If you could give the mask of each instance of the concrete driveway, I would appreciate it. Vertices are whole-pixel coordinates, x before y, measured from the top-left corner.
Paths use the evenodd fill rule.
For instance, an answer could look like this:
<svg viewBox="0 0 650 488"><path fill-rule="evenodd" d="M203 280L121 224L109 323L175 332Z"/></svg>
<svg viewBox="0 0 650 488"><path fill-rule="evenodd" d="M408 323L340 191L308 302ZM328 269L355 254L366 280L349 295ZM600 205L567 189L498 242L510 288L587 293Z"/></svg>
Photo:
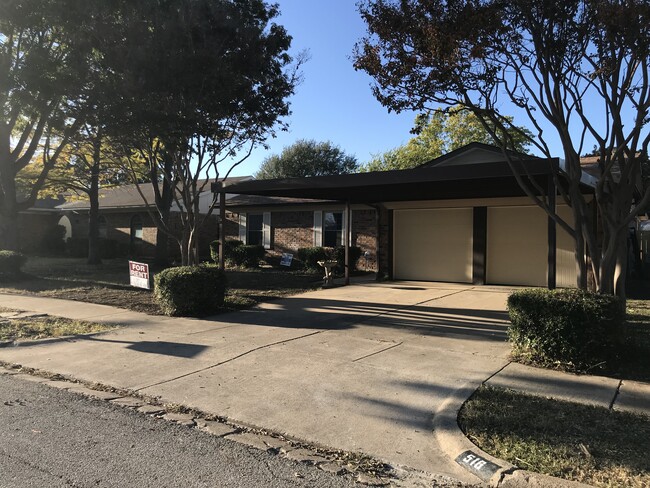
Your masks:
<svg viewBox="0 0 650 488"><path fill-rule="evenodd" d="M432 433L432 417L442 403L455 396L463 386L480 384L507 363L505 303L509 289L428 283L395 282L378 284L362 284L307 293L266 304L252 310L216 316L213 320L175 319L149 316L107 307L28 297L0 296L0 305L79 318L129 324L120 330L97 336L0 350L0 360L7 361L158 396L166 402L181 403L243 423L268 429L317 444L352 451L361 451L397 464L463 479L467 474L444 456Z"/></svg>

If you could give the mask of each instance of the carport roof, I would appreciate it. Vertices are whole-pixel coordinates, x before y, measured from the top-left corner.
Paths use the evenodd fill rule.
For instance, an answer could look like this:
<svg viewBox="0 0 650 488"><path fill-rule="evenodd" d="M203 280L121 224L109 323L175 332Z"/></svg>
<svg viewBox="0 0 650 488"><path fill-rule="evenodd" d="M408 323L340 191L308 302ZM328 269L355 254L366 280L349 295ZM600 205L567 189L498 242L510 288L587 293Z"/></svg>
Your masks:
<svg viewBox="0 0 650 488"><path fill-rule="evenodd" d="M218 185L213 185L213 191L217 192L221 191L243 195L256 195L274 197L305 198L344 201L352 203L375 203L391 201L426 200L468 198L508 197L525 195L513 175L512 170L507 162L484 162L442 166L421 167L413 169L314 177L265 180L253 180L231 183L225 182L223 188ZM513 163L525 178L533 179L542 189L547 190L548 179L559 166L559 159L532 159Z"/></svg>

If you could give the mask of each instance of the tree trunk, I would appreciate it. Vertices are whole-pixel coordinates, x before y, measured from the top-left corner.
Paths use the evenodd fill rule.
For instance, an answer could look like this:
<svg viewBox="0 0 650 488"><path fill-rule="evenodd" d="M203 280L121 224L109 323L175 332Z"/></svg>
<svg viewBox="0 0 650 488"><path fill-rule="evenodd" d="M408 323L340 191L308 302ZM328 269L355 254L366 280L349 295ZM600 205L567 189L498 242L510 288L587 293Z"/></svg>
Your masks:
<svg viewBox="0 0 650 488"><path fill-rule="evenodd" d="M3 232L0 236L0 246L4 249L14 251L19 251L19 241L17 197L15 178L15 172L13 169L13 164L8 155L2 155L3 160L0 163L0 195L2 199L0 202L0 228ZM8 147L3 149L8 152Z"/></svg>
<svg viewBox="0 0 650 488"><path fill-rule="evenodd" d="M3 232L0 241L0 249L15 251L19 251L19 240L18 217L18 213L16 207L12 203L6 201L0 221L0 230Z"/></svg>
<svg viewBox="0 0 650 488"><path fill-rule="evenodd" d="M162 188L160 201L156 202L159 215L163 226L158 226L156 236L155 261L159 266L167 266L169 263L169 235L161 229L164 227L169 228L170 220L171 208L173 201L173 188L167 176L172 174L173 168L173 161L169 158L165 158L165 176L162 181ZM152 184L156 184L154 181Z"/></svg>
<svg viewBox="0 0 650 488"><path fill-rule="evenodd" d="M101 136L98 132L93 143L93 152L92 165L90 169L90 189L89 193L90 207L88 221L89 230L88 237L88 254L87 263L90 265L101 265L101 259L99 245L99 182L101 151Z"/></svg>
<svg viewBox="0 0 650 488"><path fill-rule="evenodd" d="M190 256L190 238L188 230L183 229L182 233L182 237L180 242L181 260L181 266L190 266L189 254Z"/></svg>

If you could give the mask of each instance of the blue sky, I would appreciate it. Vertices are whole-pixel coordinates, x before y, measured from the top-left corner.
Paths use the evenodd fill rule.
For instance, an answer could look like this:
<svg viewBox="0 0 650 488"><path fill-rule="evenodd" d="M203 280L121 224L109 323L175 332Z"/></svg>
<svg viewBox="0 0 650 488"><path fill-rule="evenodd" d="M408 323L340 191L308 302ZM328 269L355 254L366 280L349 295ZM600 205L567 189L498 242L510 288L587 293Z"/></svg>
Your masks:
<svg viewBox="0 0 650 488"><path fill-rule="evenodd" d="M374 98L371 89L372 79L364 73L354 71L351 59L355 43L365 35L365 26L356 8L356 0L275 0L279 5L281 14L277 22L285 27L293 39L291 51L293 55L306 50L311 57L302 70L304 79L291 100L292 115L288 118L289 132L278 132L277 137L267 140L268 148L258 147L250 157L233 171L232 176L252 175L257 171L266 156L280 153L282 149L300 139L328 140L341 147L346 153L356 156L360 163L367 163L374 154L379 154L405 143L411 136L410 131L415 116L414 112L391 113ZM562 147L556 133L539 115L538 119L545 131L544 137L554 156L563 157ZM597 98L586 103L591 120L602 126L602 106ZM503 104L511 107L506 113L514 116L516 124L530 127L530 122L524 113L504 99ZM571 130L577 141L583 127L579 124ZM582 152L589 151L594 143L588 141ZM222 167L220 173L227 169Z"/></svg>
<svg viewBox="0 0 650 488"><path fill-rule="evenodd" d="M354 43L365 34L364 24L356 9L354 0L276 0L280 7L281 15L277 22L285 27L293 39L291 50L294 54L307 49L311 57L302 70L304 79L291 100L292 115L288 119L290 126L288 132L280 132L275 139L268 139L269 149L259 148L243 163L233 171L232 175L250 175L256 171L266 156L281 152L282 148L300 139L330 140L363 163L368 161L372 154L380 153L406 142L411 137L409 133L415 114L411 112L398 114L388 112L373 96L370 87L372 79L364 73L354 71L351 59Z"/></svg>

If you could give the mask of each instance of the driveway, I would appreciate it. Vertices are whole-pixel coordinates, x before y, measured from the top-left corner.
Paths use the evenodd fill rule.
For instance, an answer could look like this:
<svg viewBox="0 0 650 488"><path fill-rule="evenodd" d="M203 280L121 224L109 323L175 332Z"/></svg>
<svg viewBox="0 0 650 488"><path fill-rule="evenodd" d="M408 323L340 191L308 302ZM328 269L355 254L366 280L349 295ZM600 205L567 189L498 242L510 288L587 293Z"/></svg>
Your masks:
<svg viewBox="0 0 650 488"><path fill-rule="evenodd" d="M311 292L262 305L256 309L218 316L211 320L176 319L147 316L108 307L25 297L0 296L0 305L73 317L129 324L121 329L104 335L0 350L0 360L16 363L141 392L169 402L184 404L246 424L261 427L317 444L374 455L389 462L462 479L467 475L444 456L432 433L432 418L439 406L468 384L477 386L507 363L505 303L509 289L428 283L397 282L364 284Z"/></svg>

